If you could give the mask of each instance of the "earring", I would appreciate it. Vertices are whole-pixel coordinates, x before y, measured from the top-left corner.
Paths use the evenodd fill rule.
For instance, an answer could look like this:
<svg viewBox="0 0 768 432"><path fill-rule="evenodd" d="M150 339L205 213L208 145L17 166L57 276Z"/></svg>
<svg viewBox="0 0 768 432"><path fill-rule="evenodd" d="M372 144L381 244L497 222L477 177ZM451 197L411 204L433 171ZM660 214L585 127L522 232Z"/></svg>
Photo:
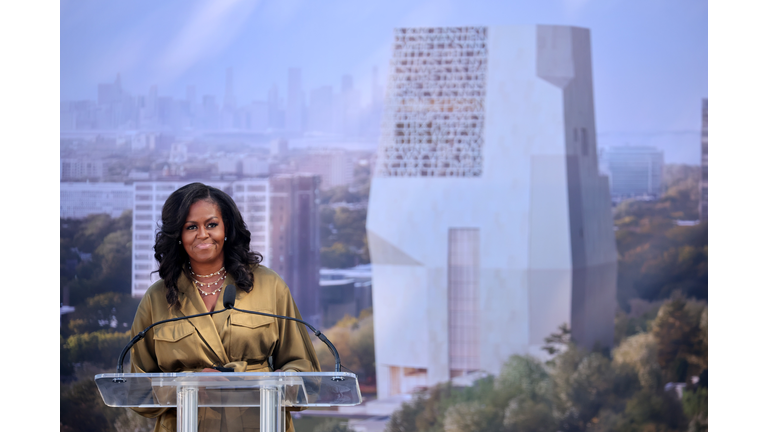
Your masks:
<svg viewBox="0 0 768 432"><path fill-rule="evenodd" d="M226 235L224 241L228 240L227 239Z"/></svg>
<svg viewBox="0 0 768 432"><path fill-rule="evenodd" d="M182 243L183 242L179 240L179 242L178 242L181 246Z"/></svg>

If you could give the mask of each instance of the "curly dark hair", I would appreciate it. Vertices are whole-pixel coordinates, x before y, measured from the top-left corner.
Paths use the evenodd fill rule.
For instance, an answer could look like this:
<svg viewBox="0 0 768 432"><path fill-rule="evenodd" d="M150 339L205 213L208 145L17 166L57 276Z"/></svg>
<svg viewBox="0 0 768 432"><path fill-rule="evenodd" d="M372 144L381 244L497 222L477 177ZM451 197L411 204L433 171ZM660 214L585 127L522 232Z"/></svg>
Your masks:
<svg viewBox="0 0 768 432"><path fill-rule="evenodd" d="M239 210L231 197L219 189L199 183L190 183L173 192L167 199L163 207L161 219L162 224L155 237L154 256L159 265L158 273L166 285L166 297L169 307L180 307L177 282L183 271L191 278L187 264L189 258L183 246L179 243L183 227L185 223L191 206L200 200L209 200L218 206L222 216L227 240L224 244L224 264L227 272L232 275L238 288L248 292L252 291L253 277L251 266L257 265L264 260L260 253L250 251L251 235L247 228Z"/></svg>

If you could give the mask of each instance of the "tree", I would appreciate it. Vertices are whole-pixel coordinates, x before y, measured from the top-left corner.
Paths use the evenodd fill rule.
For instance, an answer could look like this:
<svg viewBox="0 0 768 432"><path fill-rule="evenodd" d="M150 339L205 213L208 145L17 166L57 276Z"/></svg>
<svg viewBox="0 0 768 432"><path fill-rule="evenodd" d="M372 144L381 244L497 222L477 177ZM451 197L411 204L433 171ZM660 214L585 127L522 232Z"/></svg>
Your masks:
<svg viewBox="0 0 768 432"><path fill-rule="evenodd" d="M87 298L106 292L115 292L130 293L131 273L131 235L132 213L129 209L116 219L105 214L91 215L82 220L62 219L60 223L60 279L61 287L68 287L70 304L75 306L83 304Z"/></svg>
<svg viewBox="0 0 768 432"><path fill-rule="evenodd" d="M74 432L103 432L111 429L111 420L103 408L107 408L101 399L100 394L93 379L81 379L69 385L62 385L60 389L60 413L61 431Z"/></svg>
<svg viewBox="0 0 768 432"><path fill-rule="evenodd" d="M356 253L348 248L343 242L336 242L330 247L322 247L320 253L321 266L327 268L344 268L353 267L355 264Z"/></svg>
<svg viewBox="0 0 768 432"><path fill-rule="evenodd" d="M445 411L444 428L444 432L483 432L489 430L488 423L489 416L486 407L476 400L469 402L462 402L451 406Z"/></svg>
<svg viewBox="0 0 768 432"><path fill-rule="evenodd" d="M313 432L355 432L348 427L346 423L336 419L328 419L323 422L314 428Z"/></svg>
<svg viewBox="0 0 768 432"><path fill-rule="evenodd" d="M622 366L628 366L636 375L642 387L651 391L655 391L659 390L663 387L661 373L661 368L658 362L658 344L654 336L648 333L641 333L629 337L622 342L613 352L613 363L616 369Z"/></svg>
<svg viewBox="0 0 768 432"><path fill-rule="evenodd" d="M114 367L121 351L130 340L130 330L123 333L117 333L105 331L97 331L97 332L78 334L73 335L66 339L66 347L69 357L69 361L74 364L80 364L87 362L103 368L107 368Z"/></svg>
<svg viewBox="0 0 768 432"><path fill-rule="evenodd" d="M134 298L127 294L110 292L106 292L89 298L72 313L70 315L69 323L66 329L61 330L67 336L72 334L93 332L101 330L120 332L125 331L130 327L141 299Z"/></svg>
<svg viewBox="0 0 768 432"><path fill-rule="evenodd" d="M375 378L375 354L373 336L373 316L364 310L358 318L346 316L330 329L324 331L327 338L332 341L342 362L342 366L352 371L360 376L360 380L372 383ZM324 344L316 339L313 344L323 370L334 370L336 360Z"/></svg>
<svg viewBox="0 0 768 432"><path fill-rule="evenodd" d="M554 415L559 424L559 429L563 431L584 431L587 426L598 414L603 405L608 401L613 387L614 374L609 359L597 352L589 353L571 344L567 350L554 359L554 366L550 375L553 383L553 399Z"/></svg>
<svg viewBox="0 0 768 432"><path fill-rule="evenodd" d="M351 351L356 355L359 368L359 375L362 381L370 381L375 380L375 348L374 339L373 316L369 315L364 318L362 313L357 325L351 332L349 342Z"/></svg>
<svg viewBox="0 0 768 432"><path fill-rule="evenodd" d="M694 226L677 226L675 220L692 220L698 218L698 167L679 165L666 165L665 170L665 181L666 193L657 201L643 201L627 200L618 205L614 212L614 223L617 228L616 237L619 257L618 296L619 303L624 310L628 310L628 300L639 297L652 302L668 298L674 290L679 290L687 297L706 299L708 282L707 273L707 224L705 220Z"/></svg>
<svg viewBox="0 0 768 432"><path fill-rule="evenodd" d="M695 303L689 305L683 297L675 296L662 306L653 324L652 333L658 344L658 362L667 381L686 382L690 376L697 375L704 369L701 360L703 352L701 333L699 325L703 308Z"/></svg>
<svg viewBox="0 0 768 432"><path fill-rule="evenodd" d="M513 355L503 366L498 377L494 380L495 397L506 401L502 422L505 428L510 431L539 431L543 432L556 430L557 422L553 415L552 406L552 382L544 364L530 356Z"/></svg>

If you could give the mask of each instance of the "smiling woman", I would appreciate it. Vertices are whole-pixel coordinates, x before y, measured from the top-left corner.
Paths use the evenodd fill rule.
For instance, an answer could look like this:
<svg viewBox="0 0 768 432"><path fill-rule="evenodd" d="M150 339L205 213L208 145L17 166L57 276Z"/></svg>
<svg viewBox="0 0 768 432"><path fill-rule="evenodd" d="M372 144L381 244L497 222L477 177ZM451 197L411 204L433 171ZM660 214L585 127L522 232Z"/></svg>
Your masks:
<svg viewBox="0 0 768 432"><path fill-rule="evenodd" d="M156 235L155 258L158 262L161 280L149 287L138 308L131 331L132 337L153 323L170 318L187 316L224 309L221 295L222 287L232 284L237 286L236 301L240 308L302 319L288 288L280 276L260 264L263 256L250 250L250 234L234 201L224 191L199 183L192 183L173 192L165 202L162 213L162 227ZM146 334L144 340L134 346L131 358L131 373L169 372L218 372L211 367L224 366L238 372L267 372L276 370L305 372L320 371L318 360L305 328L287 320L278 320L229 310L224 312L160 325ZM199 414L200 430L229 432L257 430L259 423L259 409L201 408ZM176 430L176 409L133 408L142 416L157 418L155 431ZM286 430L293 430L290 416L286 416Z"/></svg>

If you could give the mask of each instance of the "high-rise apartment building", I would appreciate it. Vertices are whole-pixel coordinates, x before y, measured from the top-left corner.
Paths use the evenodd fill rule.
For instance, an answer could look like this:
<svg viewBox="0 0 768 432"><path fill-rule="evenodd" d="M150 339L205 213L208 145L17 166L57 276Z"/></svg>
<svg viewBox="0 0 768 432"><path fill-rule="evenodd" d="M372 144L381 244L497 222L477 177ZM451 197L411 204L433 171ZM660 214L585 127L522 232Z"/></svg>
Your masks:
<svg viewBox="0 0 768 432"><path fill-rule="evenodd" d="M708 98L704 98L702 105L702 121L701 144L701 167L700 190L700 199L699 208L700 220L708 220Z"/></svg>
<svg viewBox="0 0 768 432"><path fill-rule="evenodd" d="M60 159L60 180L64 181L81 180L98 180L103 177L104 165L103 161L94 159L90 157L79 157L77 158L72 157Z"/></svg>
<svg viewBox="0 0 768 432"><path fill-rule="evenodd" d="M132 297L142 297L150 285L159 279L157 273L151 273L158 269L154 254L155 233L161 225L162 207L170 194L191 181L165 182L136 182L133 186L133 200L134 204L133 217L132 266ZM251 250L262 253L265 259L263 264L269 267L270 256L265 252L269 250L269 196L268 179L250 179L231 182L216 182L204 181L203 183L220 189L230 195L237 205L251 234Z"/></svg>
<svg viewBox="0 0 768 432"><path fill-rule="evenodd" d="M606 148L601 155L609 175L611 196L614 201L620 201L627 198L642 197L653 199L659 199L663 193L663 178L664 158L663 151L653 147L641 146L619 146Z"/></svg>
<svg viewBox="0 0 768 432"><path fill-rule="evenodd" d="M371 187L367 224L372 271L378 397L409 392L479 370L496 374L512 354L544 355L544 339L567 323L577 344L587 348L612 346L616 295L617 260L607 177L598 175L589 29L542 25L505 27L402 28L395 30L377 164Z"/></svg>
<svg viewBox="0 0 768 432"><path fill-rule="evenodd" d="M315 325L320 325L319 284L320 253L319 226L319 189L320 177L315 175L291 174L283 174L270 177L270 246L271 268L281 275L290 288L295 301L304 319Z"/></svg>
<svg viewBox="0 0 768 432"><path fill-rule="evenodd" d="M107 214L113 218L118 218L124 211L133 209L133 185L115 182L60 182L60 218L83 218L92 214Z"/></svg>
<svg viewBox="0 0 768 432"><path fill-rule="evenodd" d="M324 150L313 150L294 157L296 172L316 174L320 176L321 181L320 188L325 189L351 184L354 178L355 161L353 155L341 149L328 149Z"/></svg>

